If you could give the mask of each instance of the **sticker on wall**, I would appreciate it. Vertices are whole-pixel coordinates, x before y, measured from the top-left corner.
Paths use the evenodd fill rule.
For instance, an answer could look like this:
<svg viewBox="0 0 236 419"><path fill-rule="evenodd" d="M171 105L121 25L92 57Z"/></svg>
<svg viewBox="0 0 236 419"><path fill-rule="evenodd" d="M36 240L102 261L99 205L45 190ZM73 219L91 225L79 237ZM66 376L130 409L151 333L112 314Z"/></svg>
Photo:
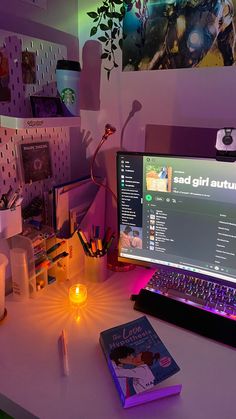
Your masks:
<svg viewBox="0 0 236 419"><path fill-rule="evenodd" d="M36 55L34 52L24 51L22 53L22 80L24 84L35 84L36 82Z"/></svg>
<svg viewBox="0 0 236 419"><path fill-rule="evenodd" d="M159 2L148 0L130 0L127 4L123 28L124 33L123 46L123 71L172 69L200 67L227 66L233 66L235 59L235 35L236 13L236 0L213 0L209 1L197 0L164 0Z"/></svg>
<svg viewBox="0 0 236 419"><path fill-rule="evenodd" d="M0 51L0 102L9 102L11 99L11 92L9 86L9 79L10 81L9 73L9 69L8 58L6 54L5 48L1 48Z"/></svg>

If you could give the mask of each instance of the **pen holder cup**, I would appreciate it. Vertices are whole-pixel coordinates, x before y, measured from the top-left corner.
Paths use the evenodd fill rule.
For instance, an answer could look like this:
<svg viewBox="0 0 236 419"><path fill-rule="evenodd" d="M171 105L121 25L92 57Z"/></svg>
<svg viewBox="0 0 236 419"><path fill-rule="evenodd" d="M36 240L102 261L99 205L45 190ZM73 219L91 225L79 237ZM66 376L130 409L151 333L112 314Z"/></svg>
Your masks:
<svg viewBox="0 0 236 419"><path fill-rule="evenodd" d="M106 280L107 278L107 255L106 255L99 257L95 257L85 256L84 265L84 272L86 280L93 282L102 282Z"/></svg>
<svg viewBox="0 0 236 419"><path fill-rule="evenodd" d="M0 210L0 239L7 238L9 238L18 234L22 232L22 224L21 209L21 205L20 205L13 208Z"/></svg>

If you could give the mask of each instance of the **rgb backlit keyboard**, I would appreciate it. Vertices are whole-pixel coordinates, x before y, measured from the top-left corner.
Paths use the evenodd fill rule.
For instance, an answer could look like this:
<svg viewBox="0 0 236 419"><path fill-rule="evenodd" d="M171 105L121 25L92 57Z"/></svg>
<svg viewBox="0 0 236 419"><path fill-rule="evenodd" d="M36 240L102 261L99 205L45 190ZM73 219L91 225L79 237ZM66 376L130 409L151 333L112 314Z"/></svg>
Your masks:
<svg viewBox="0 0 236 419"><path fill-rule="evenodd" d="M146 286L145 289L180 301L188 304L192 304L200 308L214 312L217 314L229 317L236 319L236 288L229 287L213 282L195 277L189 274L178 273L174 271L165 269L160 269L153 274L153 275Z"/></svg>

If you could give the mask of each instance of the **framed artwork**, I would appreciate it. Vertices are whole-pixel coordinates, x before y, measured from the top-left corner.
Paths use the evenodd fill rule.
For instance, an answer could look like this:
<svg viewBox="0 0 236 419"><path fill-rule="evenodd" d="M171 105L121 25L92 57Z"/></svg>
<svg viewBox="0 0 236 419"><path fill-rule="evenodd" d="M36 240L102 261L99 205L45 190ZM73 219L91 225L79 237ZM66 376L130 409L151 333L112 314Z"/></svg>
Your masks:
<svg viewBox="0 0 236 419"><path fill-rule="evenodd" d="M161 1L145 0L126 0L127 5L123 28L123 71L155 70L221 66L233 66L235 59L235 44L236 0L165 0Z"/></svg>
<svg viewBox="0 0 236 419"><path fill-rule="evenodd" d="M54 97L34 96L30 96L31 105L32 111L33 116L36 117L44 118L49 117L59 117L63 116L63 112L62 105L61 101L59 97Z"/></svg>
<svg viewBox="0 0 236 419"><path fill-rule="evenodd" d="M42 141L40 142L24 143L20 144L21 166L22 176L25 183L30 183L53 177L52 175L51 159L49 141Z"/></svg>
<svg viewBox="0 0 236 419"><path fill-rule="evenodd" d="M24 84L35 84L36 82L36 54L33 52L26 51L22 51L22 80Z"/></svg>
<svg viewBox="0 0 236 419"><path fill-rule="evenodd" d="M9 76L9 67L8 58L6 53L5 48L0 48L0 102L9 102L11 99L11 92L9 86L10 77Z"/></svg>

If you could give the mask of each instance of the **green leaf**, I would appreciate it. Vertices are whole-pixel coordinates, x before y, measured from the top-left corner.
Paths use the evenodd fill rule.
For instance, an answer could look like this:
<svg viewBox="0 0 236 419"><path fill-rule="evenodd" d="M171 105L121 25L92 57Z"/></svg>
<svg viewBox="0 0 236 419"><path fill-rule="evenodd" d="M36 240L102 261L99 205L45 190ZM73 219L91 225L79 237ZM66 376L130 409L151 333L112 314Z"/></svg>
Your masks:
<svg viewBox="0 0 236 419"><path fill-rule="evenodd" d="M110 29L107 25L103 24L100 24L100 29L103 31L109 30Z"/></svg>
<svg viewBox="0 0 236 419"><path fill-rule="evenodd" d="M102 42L106 42L107 40L108 39L104 36L100 36L102 37L98 37L98 41L99 40Z"/></svg>
<svg viewBox="0 0 236 419"><path fill-rule="evenodd" d="M117 32L117 28L114 28L112 31L111 35L113 39L115 39Z"/></svg>
<svg viewBox="0 0 236 419"><path fill-rule="evenodd" d="M109 9L108 8L104 6L101 6L99 9L99 11L100 13L105 12Z"/></svg>
<svg viewBox="0 0 236 419"><path fill-rule="evenodd" d="M123 44L123 39L120 39L119 42L119 46L122 50Z"/></svg>
<svg viewBox="0 0 236 419"><path fill-rule="evenodd" d="M116 12L113 12L112 15L113 18L119 19L120 17L120 13Z"/></svg>
<svg viewBox="0 0 236 419"><path fill-rule="evenodd" d="M108 27L111 29L113 25L113 23L112 19L109 19L108 22Z"/></svg>
<svg viewBox="0 0 236 419"><path fill-rule="evenodd" d="M118 5L121 4L123 4L123 0L113 0L114 3Z"/></svg>
<svg viewBox="0 0 236 419"><path fill-rule="evenodd" d="M111 47L113 51L117 49L116 45L114 44L112 44Z"/></svg>
<svg viewBox="0 0 236 419"><path fill-rule="evenodd" d="M93 18L93 19L98 17L98 14L95 12L87 12L87 15L92 18Z"/></svg>
<svg viewBox="0 0 236 419"><path fill-rule="evenodd" d="M105 59L108 58L108 53L104 53L101 55L101 59Z"/></svg>
<svg viewBox="0 0 236 419"><path fill-rule="evenodd" d="M97 32L97 27L92 27L90 32L90 36L94 36Z"/></svg>

